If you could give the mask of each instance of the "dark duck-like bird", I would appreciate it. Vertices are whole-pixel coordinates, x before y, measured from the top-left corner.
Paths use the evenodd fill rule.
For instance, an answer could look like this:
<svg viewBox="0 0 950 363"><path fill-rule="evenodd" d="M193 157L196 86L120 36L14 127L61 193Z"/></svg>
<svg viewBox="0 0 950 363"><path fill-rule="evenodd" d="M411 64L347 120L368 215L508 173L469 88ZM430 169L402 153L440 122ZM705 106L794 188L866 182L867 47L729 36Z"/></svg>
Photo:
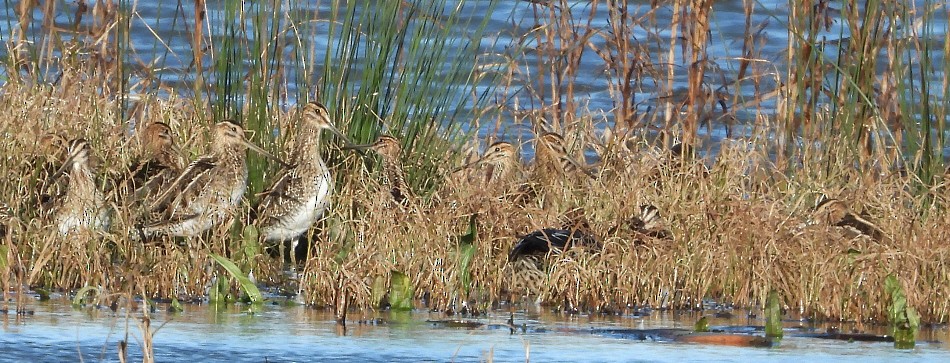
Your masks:
<svg viewBox="0 0 950 363"><path fill-rule="evenodd" d="M598 251L603 248L600 243L593 235L585 218L579 215L579 209L568 214L566 223L560 228L544 228L521 236L511 249L508 256L509 292L536 295L541 291L547 278L547 268L549 256L557 256L568 250L579 248L590 251Z"/></svg>

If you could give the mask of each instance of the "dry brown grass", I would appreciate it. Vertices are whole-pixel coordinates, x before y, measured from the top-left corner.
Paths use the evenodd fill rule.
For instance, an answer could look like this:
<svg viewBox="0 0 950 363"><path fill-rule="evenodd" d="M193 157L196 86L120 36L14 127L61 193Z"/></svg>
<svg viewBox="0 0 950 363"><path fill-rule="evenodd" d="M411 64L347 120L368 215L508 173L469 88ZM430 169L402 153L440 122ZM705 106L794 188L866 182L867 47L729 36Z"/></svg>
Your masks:
<svg viewBox="0 0 950 363"><path fill-rule="evenodd" d="M443 191L409 212L380 198L377 172L359 167L355 154L334 168L341 181L326 228L314 235L312 257L305 262L299 286L306 302L320 306L344 302L359 308L373 307L374 284L384 286L391 270L408 274L420 298L424 293L431 308L445 308L463 298L486 303L506 299L506 255L518 236L539 228L558 225L562 213L581 206L604 245L603 251L568 253L551 260L542 300L559 305L565 301L592 309L620 309L631 305L684 308L697 306L703 298L715 298L741 306L760 306L770 288L782 292L788 307L809 316L862 320L882 318L888 297L883 296L883 278L891 272L900 276L910 300L929 321L945 321L949 310L944 297L950 292L946 225L950 218L942 209L919 211L920 199L907 192L910 180L895 174L871 178L841 164L829 169L806 166L786 177L770 167L768 156L740 141L722 152L705 177L699 160L676 163L662 151L642 141L615 139L629 147L609 147L623 153L602 156L611 175L545 196L554 207L542 209L539 199L520 204L482 192L477 182L460 191ZM130 224L118 203L112 233L66 239L55 234L48 220L15 219L5 240L11 263L3 273L5 291L21 285L70 289L96 285L106 292L143 291L150 296L190 299L203 296L216 271L208 253L239 257L243 247L241 240L188 240L185 245L145 245L129 242L126 232ZM0 116L19 121L4 124L3 167L9 172L0 185L4 201L14 207L15 217L31 216L33 206L24 204L24 165L38 132L54 132L91 139L101 163L99 176L119 174L136 152L125 122L116 123L108 101L82 96L85 90L67 94L8 85L0 99ZM823 193L850 202L853 210L866 212L888 236L880 242L865 238L849 239L834 226L806 225L816 198ZM185 149L197 155L205 143L205 129L188 102L143 100L154 111L143 113L140 122L159 119L172 125ZM637 246L632 230L614 228L635 214L640 204L658 205L672 232L673 240L652 240ZM457 241L472 213L478 213L479 232L472 269L472 296L460 296ZM255 275L262 284L285 284L274 258L257 255Z"/></svg>

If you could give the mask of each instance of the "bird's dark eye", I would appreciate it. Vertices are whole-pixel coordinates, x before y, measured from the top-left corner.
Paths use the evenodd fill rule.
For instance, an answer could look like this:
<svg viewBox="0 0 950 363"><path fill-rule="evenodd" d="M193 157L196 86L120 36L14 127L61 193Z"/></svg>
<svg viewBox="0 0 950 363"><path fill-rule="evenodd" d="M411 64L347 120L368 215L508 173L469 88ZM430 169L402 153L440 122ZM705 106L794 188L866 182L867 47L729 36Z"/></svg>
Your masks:
<svg viewBox="0 0 950 363"><path fill-rule="evenodd" d="M500 151L500 147L497 147L493 150L497 152Z"/></svg>

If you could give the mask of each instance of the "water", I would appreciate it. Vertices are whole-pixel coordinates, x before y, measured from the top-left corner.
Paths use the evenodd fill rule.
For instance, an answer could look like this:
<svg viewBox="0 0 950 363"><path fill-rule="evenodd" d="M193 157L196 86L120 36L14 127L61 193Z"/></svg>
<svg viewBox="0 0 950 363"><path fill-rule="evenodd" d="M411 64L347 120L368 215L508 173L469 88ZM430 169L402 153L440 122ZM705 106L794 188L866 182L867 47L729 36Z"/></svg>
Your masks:
<svg viewBox="0 0 950 363"><path fill-rule="evenodd" d="M857 343L789 337L777 348L759 349L683 344L664 341L635 341L605 334L592 334L592 329L621 327L630 328L690 327L695 318L656 313L646 317L567 316L519 312L515 321L528 323L529 332L510 334L508 328L486 327L475 329L446 328L426 321L446 318L438 313L415 312L407 317L368 313L367 318L379 317L388 323L376 325L351 324L345 333L338 328L329 312L302 307L265 306L262 312L251 315L234 306L219 312L206 306L189 305L182 314L170 314L161 309L153 316L156 361L232 361L236 362L339 361L473 361L491 358L501 361L597 361L863 361L950 361L950 340L946 328L922 332L922 341L914 351L895 351L889 343ZM34 316L0 315L0 361L117 361L117 342L128 339L131 361L141 360L141 330L135 321L106 309L73 309L64 301L33 302ZM161 65L156 77L173 88L189 90L194 79L190 37L172 2L136 2L130 40L141 63ZM722 79L736 79L745 19L739 1L715 2L709 48L711 85L720 86ZM505 54L505 47L533 31L533 7L529 1L510 1L501 3L491 17L481 53ZM761 59L773 63L776 70L784 69L784 50L787 44L787 2L783 0L759 0L752 26L762 26ZM611 123L613 105L602 60L591 51L584 56L575 85L579 102ZM651 39L644 29L634 29L634 36L646 43L655 64L666 54L672 8L655 9L661 40ZM502 139L518 140L530 137L527 128L506 123L497 131L492 124L482 125L482 137L499 133ZM657 90L648 78L636 93L638 109L658 108ZM0 12L0 37L6 43L17 18L11 5ZM61 2L55 25L69 29L78 1ZM838 20L823 35L830 41L847 41L847 31ZM703 136L715 142L726 136L724 125L716 124L708 130L702 129ZM674 87L680 91L686 87L686 64L679 58ZM946 18L932 21L932 38L941 40L947 27ZM487 324L504 324L508 314L499 311L477 321ZM220 3L212 0L209 4L209 23L221 18ZM725 88L746 100L756 96L750 87ZM314 58L322 61L327 38L310 40L318 52ZM629 4L642 15L650 10L650 2L636 0ZM471 16L478 19L486 9L484 3L472 2ZM762 321L731 320L712 324L762 325ZM586 14L584 2L576 2L573 13L580 19ZM34 10L34 29L41 29L42 12ZM528 50L523 64L535 64L537 55ZM775 105L773 100L761 104L767 115ZM602 29L608 25L603 17L591 24ZM300 80L287 85L292 95L297 85L311 80ZM592 46L603 47L603 39L592 38ZM319 21L302 26L325 27ZM6 57L7 48L0 46L0 57ZM741 121L751 119L752 115L738 115ZM212 29L214 37L220 36L222 29ZM514 100L504 98L510 107Z"/></svg>
<svg viewBox="0 0 950 363"><path fill-rule="evenodd" d="M744 110L739 105L773 89L785 75L786 63L788 4L785 0L757 0L750 23L756 38L753 66L766 67L752 73L765 76L754 82L747 80L736 84L745 34L745 15L740 1L715 2L711 12L706 87L725 96L725 106L736 121L725 123L715 121L698 131L713 159L723 138L752 134L755 117L775 115L776 98L765 98L759 106ZM130 23L131 68L154 64L154 74L159 83L187 94L192 91L195 79L191 29L194 15L191 3L183 4L145 1L123 4L132 16ZM510 108L538 105L537 97L529 95L526 85L543 92L550 84L536 85L537 71L538 55L533 48L536 11L544 15L546 9L525 1L502 1L492 12L478 52L482 62L504 64L506 56L519 59L518 66L524 68L514 80L511 90L492 98ZM645 73L634 94L636 108L641 111L662 109L666 101L659 88L666 83L666 79L652 79L653 71L665 78L673 8L667 5L652 9L652 2L638 0L629 2L630 17L642 19L642 26L632 28L632 38L648 49L649 64L660 68ZM318 63L309 77L289 71L286 91L290 95L315 93L310 88L317 84L325 53L335 41L327 39L330 1L285 3L280 10L281 22L294 21L297 34L285 34L291 47L302 36L299 51L311 54ZM574 85L578 104L602 121L599 126L606 127L613 123L616 96L610 91L611 75L602 59L593 50L607 47L605 35L590 37L588 49L580 61ZM531 139L533 135L529 126L505 120L500 126L490 122L479 125L479 136L518 142ZM681 39L675 47L673 99L682 99L687 87L689 60L683 59ZM832 9L829 13L829 26L818 34L820 40L831 43L848 41L850 36L838 10ZM222 1L209 1L207 16L213 46L217 46L226 31L220 26L225 18ZM57 15L52 22L60 29L72 29L79 2L57 2ZM937 16L928 23L929 39L936 49L940 47L947 28L947 19ZM15 8L11 6L0 12L0 36L9 38L17 26ZM462 13L477 24L490 8L488 1L469 1ZM35 7L28 38L40 44L44 21L42 7ZM572 0L569 4L578 27L586 24L591 4ZM607 2L600 2L597 15L589 24L599 32L606 33L610 27L607 17ZM924 29L910 19L908 24L896 24L891 30ZM924 9L929 2L917 0L904 4L910 9ZM470 37L470 29L460 28L451 32L459 39ZM133 89L133 92L165 92L155 83L148 89ZM93 16L87 12L79 25L92 26ZM943 64L942 53L934 50L932 64ZM292 95L282 107L292 108L296 101ZM253 15L256 3L245 3L245 9ZM245 24L250 34L254 34L253 23L249 18ZM142 80L133 72L130 84L137 84ZM712 116L716 118L724 115L718 105ZM837 55L833 51L825 55L831 63ZM0 57L5 57L9 49L0 46ZM204 59L206 73L212 59ZM215 56L216 50L210 49L206 58ZM934 84L939 84L940 74L934 74ZM531 155L530 147L525 147L526 157ZM60 33L69 41L68 33ZM757 92L754 83L762 87Z"/></svg>
<svg viewBox="0 0 950 363"><path fill-rule="evenodd" d="M423 361L482 361L491 358L497 361L574 362L672 362L695 361L744 362L755 361L850 361L873 362L908 361L950 361L950 336L946 328L924 331L916 348L912 350L894 350L891 343L848 342L788 336L775 348L751 348L716 346L648 340L625 339L615 335L598 333L598 329L690 328L697 314L654 313L648 316L594 316L528 312L515 314L516 325L526 324L528 330L512 332L503 325L508 318L508 312L498 311L473 320L486 324L478 328L453 328L429 322L446 318L443 314L418 311L401 314L367 312L364 319L380 319L374 324L360 324L351 321L345 331L337 326L331 312L299 306L265 305L260 312L249 314L237 305L218 310L205 305L186 305L182 313L167 313L167 306L160 305L152 315L154 353L157 362L192 361L265 362L324 361L351 362ZM0 362L31 361L51 362L68 361L117 361L118 341L127 340L130 361L141 361L142 329L134 319L127 319L123 311L92 308L74 309L62 299L30 303L33 316L0 315ZM740 325L762 325L761 321L743 318L711 319L711 326ZM795 323L787 323L786 335L796 334Z"/></svg>

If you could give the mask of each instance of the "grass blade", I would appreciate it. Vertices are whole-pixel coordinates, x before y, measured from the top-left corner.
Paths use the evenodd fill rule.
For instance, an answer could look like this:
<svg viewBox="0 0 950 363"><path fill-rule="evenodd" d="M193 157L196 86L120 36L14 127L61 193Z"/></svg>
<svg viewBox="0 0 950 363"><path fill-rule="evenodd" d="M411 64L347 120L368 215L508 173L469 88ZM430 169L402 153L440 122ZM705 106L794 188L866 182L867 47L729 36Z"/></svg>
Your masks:
<svg viewBox="0 0 950 363"><path fill-rule="evenodd" d="M257 304L263 302L263 297L260 291L254 283L230 260L222 256L212 253L210 256L236 279L238 280L242 288L252 304Z"/></svg>

